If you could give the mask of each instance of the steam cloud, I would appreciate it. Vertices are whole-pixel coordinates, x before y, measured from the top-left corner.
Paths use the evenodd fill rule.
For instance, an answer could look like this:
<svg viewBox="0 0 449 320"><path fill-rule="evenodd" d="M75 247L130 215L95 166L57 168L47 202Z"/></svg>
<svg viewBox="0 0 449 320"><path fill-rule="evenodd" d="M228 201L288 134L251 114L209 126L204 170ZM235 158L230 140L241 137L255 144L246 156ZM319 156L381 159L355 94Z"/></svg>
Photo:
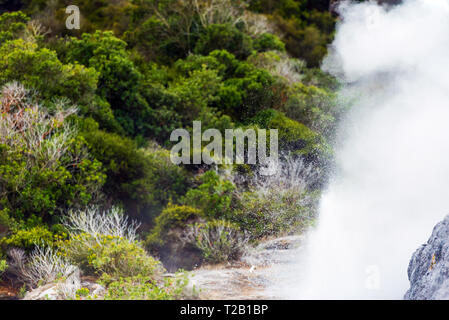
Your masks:
<svg viewBox="0 0 449 320"><path fill-rule="evenodd" d="M348 298L363 299L368 298L401 299L408 287L407 266L413 251L426 241L436 223L449 212L449 0L405 0L403 4L389 8L381 6L374 2L356 3L345 2L340 7L341 19L330 53L322 68L338 76L347 84L341 92L341 97L355 99L354 106L342 128L337 149L337 171L322 201L318 227L311 234L304 254L297 255L298 263L290 276L296 279L278 290L287 298Z"/></svg>

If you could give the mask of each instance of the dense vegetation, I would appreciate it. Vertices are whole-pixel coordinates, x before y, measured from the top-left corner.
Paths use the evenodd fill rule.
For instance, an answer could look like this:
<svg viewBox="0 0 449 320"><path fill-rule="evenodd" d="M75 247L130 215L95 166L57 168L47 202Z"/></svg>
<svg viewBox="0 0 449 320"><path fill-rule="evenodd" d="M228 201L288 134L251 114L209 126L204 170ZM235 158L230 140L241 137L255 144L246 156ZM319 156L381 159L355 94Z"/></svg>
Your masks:
<svg viewBox="0 0 449 320"><path fill-rule="evenodd" d="M238 259L246 246L263 238L303 230L313 222L316 201L332 158L331 139L341 112L335 101L336 80L318 69L333 34L335 19L328 11L329 1L303 0L203 0L163 0L77 1L81 14L81 30L67 30L65 9L72 1L0 0L0 205L0 275L20 281L30 289L53 277L34 272L36 259L43 257L100 278L108 288L107 299L134 298L165 299L178 297L186 281L177 277L176 286L159 278L164 269L192 268L196 265ZM169 160L170 134L176 128L191 129L193 120L201 120L203 129L253 128L278 129L283 160L279 174L267 178L260 175L256 165L213 166L201 165L176 166Z"/></svg>

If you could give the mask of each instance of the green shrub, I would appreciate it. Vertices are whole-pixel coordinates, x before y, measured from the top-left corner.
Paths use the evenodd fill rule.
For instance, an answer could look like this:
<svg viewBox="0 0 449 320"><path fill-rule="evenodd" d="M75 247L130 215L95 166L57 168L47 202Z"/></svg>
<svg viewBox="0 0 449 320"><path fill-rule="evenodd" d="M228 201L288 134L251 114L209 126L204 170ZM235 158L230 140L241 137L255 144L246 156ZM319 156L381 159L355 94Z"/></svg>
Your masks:
<svg viewBox="0 0 449 320"><path fill-rule="evenodd" d="M122 40L114 36L112 32L105 32L97 31L93 34L83 34L81 39L72 38L68 43L67 56L67 61L72 63L77 62L94 69L98 72L98 88L95 92L108 101L118 122L129 135L135 136L139 134L146 134L145 129L145 119L150 116L151 109L144 95L143 83L143 76L130 58L129 54L125 49L127 44Z"/></svg>
<svg viewBox="0 0 449 320"><path fill-rule="evenodd" d="M221 177L214 171L210 170L203 174L198 179L200 184L197 188L191 189L188 191L182 201L186 205L200 209L206 218L218 218L229 217L232 213L232 197L235 187L233 183Z"/></svg>
<svg viewBox="0 0 449 320"><path fill-rule="evenodd" d="M220 99L216 107L240 122L248 122L248 119L254 116L258 111L270 108L277 108L282 103L285 86L281 78L274 76L267 70L259 68L248 62L243 62L238 64L234 72L223 84L218 94Z"/></svg>
<svg viewBox="0 0 449 320"><path fill-rule="evenodd" d="M257 12L268 14L272 22L283 36L282 39L286 45L286 50L295 57L306 60L309 67L319 67L321 61L327 51L326 46L332 41L336 19L332 15L329 11L329 0L296 0L282 1L260 0L251 0L249 9Z"/></svg>
<svg viewBox="0 0 449 320"><path fill-rule="evenodd" d="M218 100L217 94L221 85L220 83L221 79L218 75L216 70L208 70L205 65L201 69L190 72L187 78L181 77L172 82L166 91L173 97L174 109L185 126L191 126L192 121L198 119L203 113L207 111L208 107Z"/></svg>
<svg viewBox="0 0 449 320"><path fill-rule="evenodd" d="M107 291L105 296L105 300L167 300L180 299L187 284L188 280L186 276L178 275L173 278L165 278L164 280L156 282L155 280L149 277L141 276L122 278L116 281L109 281L109 279L103 279L103 283L107 285Z"/></svg>
<svg viewBox="0 0 449 320"><path fill-rule="evenodd" d="M154 277L159 274L162 270L160 263L155 259L148 255L138 242L133 242L120 237L101 235L94 237L84 233L72 235L71 238L61 243L60 247L63 255L78 265L82 267L85 272L98 274L99 275L106 274L115 279L140 275Z"/></svg>
<svg viewBox="0 0 449 320"><path fill-rule="evenodd" d="M40 244L51 245L57 238L55 240L55 235L44 226L40 225L41 226L36 226L29 229L23 229L15 230L11 235L0 240L0 244L10 247L18 247L26 249L32 249L34 246Z"/></svg>
<svg viewBox="0 0 449 320"><path fill-rule="evenodd" d="M267 128L278 129L279 145L280 149L286 151L292 151L310 158L323 157L328 157L330 152L330 148L326 143L323 137L310 129L305 125L289 118L281 112L271 109L259 112L253 119L252 122L263 128Z"/></svg>
<svg viewBox="0 0 449 320"><path fill-rule="evenodd" d="M229 24L213 24L208 26L197 42L195 47L194 52L199 54L206 55L215 50L223 49L233 54L240 59L244 59L250 55L253 48L252 39L247 35L234 26Z"/></svg>
<svg viewBox="0 0 449 320"><path fill-rule="evenodd" d="M115 278L134 276L138 275L153 276L162 269L159 262L147 254L144 249L137 244L118 238L106 237L100 241L103 243L97 245L92 248L92 252L89 258L89 264L100 274L105 273Z"/></svg>
<svg viewBox="0 0 449 320"><path fill-rule="evenodd" d="M56 52L50 50L45 48L40 48L36 43L20 39L4 42L0 48L0 86L12 81L19 81L27 87L37 90L44 101L53 101L57 98L67 98L79 105L89 105L93 99L97 87L98 75L97 71L92 68L87 68L77 63L71 64L63 64L58 58Z"/></svg>
<svg viewBox="0 0 449 320"><path fill-rule="evenodd" d="M285 44L275 35L268 33L264 33L260 35L254 40L254 47L257 51L262 52L273 50L278 50L276 51L284 52L285 50Z"/></svg>
<svg viewBox="0 0 449 320"><path fill-rule="evenodd" d="M152 230L147 239L147 244L150 248L154 248L162 246L168 239L165 238L170 229L183 228L187 225L188 221L200 218L203 216L202 212L198 209L187 206L184 206L169 204L155 220L155 225Z"/></svg>
<svg viewBox="0 0 449 320"><path fill-rule="evenodd" d="M26 28L26 23L30 20L23 12L17 11L19 12L10 12L12 13L7 12L0 15L0 44L8 40L12 40L18 38L22 34L23 34Z"/></svg>

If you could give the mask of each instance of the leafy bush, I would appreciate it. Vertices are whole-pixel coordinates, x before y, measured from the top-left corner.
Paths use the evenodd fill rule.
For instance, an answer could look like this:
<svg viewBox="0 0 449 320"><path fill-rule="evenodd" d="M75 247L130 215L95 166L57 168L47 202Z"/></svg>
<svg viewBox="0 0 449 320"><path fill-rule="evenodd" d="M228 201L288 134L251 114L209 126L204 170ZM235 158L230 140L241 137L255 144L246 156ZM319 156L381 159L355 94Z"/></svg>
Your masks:
<svg viewBox="0 0 449 320"><path fill-rule="evenodd" d="M189 281L186 276L179 275L174 278L166 278L162 281L157 282L150 277L142 276L129 277L120 279L112 282L108 279L103 279L103 283L107 285L107 291L105 296L105 300L170 300L182 298L183 291Z"/></svg>
<svg viewBox="0 0 449 320"><path fill-rule="evenodd" d="M234 184L228 180L221 178L215 171L211 170L203 174L198 179L200 184L197 188L191 189L188 191L182 201L186 205L200 209L206 218L216 218L229 217L231 214L232 195L235 189Z"/></svg>
<svg viewBox="0 0 449 320"><path fill-rule="evenodd" d="M238 259L242 254L248 241L248 237L244 233L240 232L238 225L233 224L224 220L212 220L205 223L190 225L183 234L183 240L194 245L201 250L205 260L212 263L219 263Z"/></svg>
<svg viewBox="0 0 449 320"><path fill-rule="evenodd" d="M278 129L279 145L280 149L286 151L292 151L311 159L319 157L325 158L329 156L330 148L326 143L323 137L310 129L305 125L289 118L281 112L271 109L259 112L254 118L252 122L263 128L274 128Z"/></svg>
<svg viewBox="0 0 449 320"><path fill-rule="evenodd" d="M131 242L123 238L108 236L104 236L100 241L91 247L89 251L88 262L91 267L95 270L97 274L107 274L112 277L117 279L121 277L127 277L141 275L154 277L156 274L160 273L162 269L160 263L155 259L148 255L142 247L136 242Z"/></svg>
<svg viewBox="0 0 449 320"><path fill-rule="evenodd" d="M260 35L254 40L254 47L257 51L262 52L273 50L278 50L276 51L284 52L285 50L285 44L275 35L268 33L264 33Z"/></svg>
<svg viewBox="0 0 449 320"><path fill-rule="evenodd" d="M5 13L0 16L0 44L8 40L12 40L17 38L24 33L26 28L26 24L30 19L22 12L18 11L18 12Z"/></svg>
<svg viewBox="0 0 449 320"><path fill-rule="evenodd" d="M25 86L37 90L43 100L49 102L53 101L57 98L67 98L80 105L89 106L94 97L95 91L97 87L98 73L92 68L87 68L77 63L71 64L63 64L58 58L56 52L50 50L45 48L41 48L34 42L18 39L3 43L0 47L0 84L4 85L9 82L15 81L19 81Z"/></svg>
<svg viewBox="0 0 449 320"><path fill-rule="evenodd" d="M247 62L242 62L237 65L233 75L229 79L225 80L219 94L220 99L216 107L240 122L246 122L259 111L269 108L276 108L283 102L283 92L286 86L279 77L274 76L267 70L258 68L252 64Z"/></svg>
<svg viewBox="0 0 449 320"><path fill-rule="evenodd" d="M37 245L35 244L40 244L51 245L56 239L52 232L48 230L45 226L41 225L26 229L19 229L14 231L11 235L0 240L0 244L9 247L17 247L25 249L31 249Z"/></svg>
<svg viewBox="0 0 449 320"><path fill-rule="evenodd" d="M242 206L240 210L236 210L233 219L239 225L250 234L252 239L258 239L268 236L276 236L288 234L295 232L301 232L311 225L315 216L315 211L309 206L305 204L310 198L317 199L317 194L304 192L305 193L298 193L293 190L284 190L274 189L264 194L256 192L245 192L241 194L241 202Z"/></svg>
<svg viewBox="0 0 449 320"><path fill-rule="evenodd" d="M115 37L112 32L104 32L98 31L93 34L83 34L81 39L71 38L67 45L67 61L81 63L86 66L94 69L99 73L97 94L106 99L110 104L116 119L129 135L145 134L145 119L149 116L150 108L144 96L143 87L143 76L136 67L125 49L127 44L122 40Z"/></svg>
<svg viewBox="0 0 449 320"><path fill-rule="evenodd" d="M169 204L155 220L155 225L147 238L147 245L151 248L156 248L161 246L167 241L166 237L170 229L180 228L184 228L188 222L202 217L202 212L198 209L187 206L182 206Z"/></svg>
<svg viewBox="0 0 449 320"><path fill-rule="evenodd" d="M247 35L236 27L229 24L212 24L206 28L204 33L200 37L197 42L194 51L196 53L206 55L215 50L219 49L223 49L233 54L240 59L244 59L250 55L253 48L252 39Z"/></svg>
<svg viewBox="0 0 449 320"><path fill-rule="evenodd" d="M313 67L318 67L322 59L325 55L327 51L326 46L332 40L334 28L336 20L329 11L329 0L294 0L282 1L260 0L250 0L250 9L260 13L269 14L272 22L283 36L282 39L285 42L287 51L295 57L303 59L307 61L308 66Z"/></svg>

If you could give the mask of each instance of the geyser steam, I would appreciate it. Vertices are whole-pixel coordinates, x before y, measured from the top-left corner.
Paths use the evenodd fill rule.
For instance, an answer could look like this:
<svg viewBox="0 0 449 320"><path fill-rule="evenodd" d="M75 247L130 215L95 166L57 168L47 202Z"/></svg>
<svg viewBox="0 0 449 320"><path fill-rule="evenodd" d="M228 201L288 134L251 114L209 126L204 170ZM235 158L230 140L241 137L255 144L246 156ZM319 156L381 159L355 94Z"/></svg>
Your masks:
<svg viewBox="0 0 449 320"><path fill-rule="evenodd" d="M341 19L331 51L323 67L343 79L347 84L341 94L356 99L355 105L343 126L336 155L338 168L334 178L322 200L318 227L310 236L305 254L298 255L300 262L294 271L298 279L291 285L278 289L288 298L352 298L361 299L370 298L401 299L408 288L407 267L413 251L426 241L435 223L449 212L449 0L405 0L403 4L390 8L383 7L374 2L344 3L340 6Z"/></svg>

